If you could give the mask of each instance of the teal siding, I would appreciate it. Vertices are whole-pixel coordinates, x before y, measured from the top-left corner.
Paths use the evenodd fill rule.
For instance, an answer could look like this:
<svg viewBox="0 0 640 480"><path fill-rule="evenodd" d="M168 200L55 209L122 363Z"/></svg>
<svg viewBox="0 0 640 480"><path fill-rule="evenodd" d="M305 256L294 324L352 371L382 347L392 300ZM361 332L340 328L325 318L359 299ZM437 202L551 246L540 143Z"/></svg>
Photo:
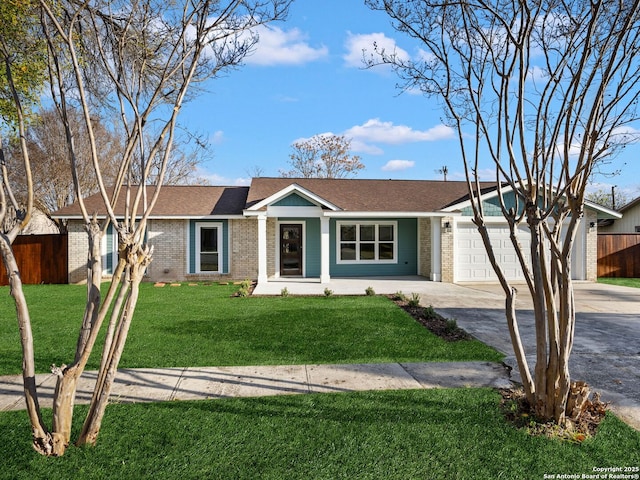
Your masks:
<svg viewBox="0 0 640 480"><path fill-rule="evenodd" d="M191 220L189 224L189 273L195 273L196 269L196 223L215 223L222 224L222 273L229 273L229 226L227 220L217 220L213 221L197 220Z"/></svg>
<svg viewBox="0 0 640 480"><path fill-rule="evenodd" d="M483 204L485 215L489 217L494 216L502 216L503 214L500 205L500 201L498 196L496 196L485 200L484 199ZM524 206L522 201L516 202L516 197L512 191L504 194L504 202L507 210L512 208L517 209L521 213L524 207ZM473 216L473 209L469 206L461 209L462 216ZM543 208L543 201L540 197L539 205Z"/></svg>
<svg viewBox="0 0 640 480"><path fill-rule="evenodd" d="M275 206L316 206L315 204L297 194L293 193L272 204Z"/></svg>
<svg viewBox="0 0 640 480"><path fill-rule="evenodd" d="M346 219L341 218L340 222L376 222L393 221L397 222L397 263L365 264L338 264L336 260L336 219L331 219L330 228L330 275L337 277L351 277L413 275L417 274L418 251L417 247L418 223L416 218L404 219L383 218L379 219Z"/></svg>

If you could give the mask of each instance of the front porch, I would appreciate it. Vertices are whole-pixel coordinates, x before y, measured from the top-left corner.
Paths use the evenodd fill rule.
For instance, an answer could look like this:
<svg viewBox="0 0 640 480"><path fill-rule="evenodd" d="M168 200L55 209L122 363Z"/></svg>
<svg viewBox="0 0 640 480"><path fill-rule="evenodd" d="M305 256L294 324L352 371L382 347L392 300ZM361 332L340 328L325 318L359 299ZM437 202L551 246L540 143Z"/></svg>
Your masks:
<svg viewBox="0 0 640 480"><path fill-rule="evenodd" d="M324 295L325 289L331 290L334 295L364 295L367 288L371 287L376 294L391 294L402 291L406 296L414 292L421 293L428 289L440 284L440 282L433 282L423 276L415 275L413 276L397 276L338 278L332 277L328 282L322 283L319 278L270 278L266 281L259 281L253 292L254 295L281 295L282 290L286 288L290 295Z"/></svg>

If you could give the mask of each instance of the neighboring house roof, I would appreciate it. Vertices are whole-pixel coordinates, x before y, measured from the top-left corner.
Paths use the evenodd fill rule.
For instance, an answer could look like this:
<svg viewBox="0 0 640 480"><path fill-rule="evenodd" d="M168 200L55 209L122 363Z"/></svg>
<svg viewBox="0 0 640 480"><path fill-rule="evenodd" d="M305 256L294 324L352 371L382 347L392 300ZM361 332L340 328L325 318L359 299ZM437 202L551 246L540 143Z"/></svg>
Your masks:
<svg viewBox="0 0 640 480"><path fill-rule="evenodd" d="M619 212L623 213L629 210L634 208L639 205L640 205L640 197L637 197L618 209Z"/></svg>
<svg viewBox="0 0 640 480"><path fill-rule="evenodd" d="M249 187L199 186L171 186L167 185L162 187L158 200L153 210L153 217L192 217L241 215L246 201ZM85 198L85 205L89 214L105 215L106 211L100 193ZM68 218L77 217L82 214L78 202L54 212L54 217ZM122 215L124 211L125 196L123 191L115 208L116 215ZM153 195L155 187L148 187L148 199Z"/></svg>

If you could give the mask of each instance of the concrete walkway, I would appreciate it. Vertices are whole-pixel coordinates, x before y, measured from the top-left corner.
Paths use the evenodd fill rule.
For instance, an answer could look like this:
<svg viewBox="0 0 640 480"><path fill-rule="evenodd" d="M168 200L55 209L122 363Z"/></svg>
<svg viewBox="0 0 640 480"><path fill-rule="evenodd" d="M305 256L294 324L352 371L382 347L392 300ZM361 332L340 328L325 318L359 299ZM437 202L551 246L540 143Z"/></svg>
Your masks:
<svg viewBox="0 0 640 480"><path fill-rule="evenodd" d="M511 384L507 370L503 365L487 362L457 362L453 363L415 363L267 366L169 368L155 369L124 369L118 371L110 399L112 403L127 403L184 400L195 400L292 394L350 392L348 391L473 387L509 388ZM0 377L0 411L25 409L21 376ZM44 407L51 407L56 380L52 374L36 375L40 404ZM89 402L97 372L85 372L79 381L76 404L85 404Z"/></svg>

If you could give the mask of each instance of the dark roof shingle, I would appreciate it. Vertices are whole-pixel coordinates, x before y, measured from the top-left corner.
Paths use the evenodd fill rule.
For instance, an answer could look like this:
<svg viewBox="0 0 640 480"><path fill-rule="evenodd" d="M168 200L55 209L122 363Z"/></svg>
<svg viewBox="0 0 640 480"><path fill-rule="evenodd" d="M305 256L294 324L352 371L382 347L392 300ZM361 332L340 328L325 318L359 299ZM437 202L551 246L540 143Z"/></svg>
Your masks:
<svg viewBox="0 0 640 480"><path fill-rule="evenodd" d="M435 212L468 199L467 183L458 181L410 180L276 178L262 177L253 179L250 187L198 186L163 186L157 203L153 211L152 217L167 217L190 216L194 217L242 215L243 210L259 203L293 184L297 185L344 211L363 212ZM100 195L95 194L85 199L88 213L104 215L106 211ZM77 216L81 213L78 202L54 212L55 217ZM122 194L116 206L116 214L121 215L124 211L124 194ZM495 187L494 183L482 183L483 193ZM148 195L150 199L155 187L148 187Z"/></svg>
<svg viewBox="0 0 640 480"><path fill-rule="evenodd" d="M241 215L246 201L249 187L197 186L167 186L161 188L160 194L152 213L152 217L201 216L220 215L224 216L233 215ZM90 215L96 213L102 215L106 213L100 194L95 194L84 199L87 210ZM78 202L54 212L56 217L75 216L81 213ZM120 195L115 210L119 216L124 212L125 192ZM148 187L148 199L153 195L155 187Z"/></svg>
<svg viewBox="0 0 640 480"><path fill-rule="evenodd" d="M467 183L458 181L405 180L365 179L317 179L295 178L262 178L253 179L247 200L248 207L256 204L294 183L335 205L344 211L367 212L434 212L468 198ZM495 187L490 183L484 183L482 188Z"/></svg>

